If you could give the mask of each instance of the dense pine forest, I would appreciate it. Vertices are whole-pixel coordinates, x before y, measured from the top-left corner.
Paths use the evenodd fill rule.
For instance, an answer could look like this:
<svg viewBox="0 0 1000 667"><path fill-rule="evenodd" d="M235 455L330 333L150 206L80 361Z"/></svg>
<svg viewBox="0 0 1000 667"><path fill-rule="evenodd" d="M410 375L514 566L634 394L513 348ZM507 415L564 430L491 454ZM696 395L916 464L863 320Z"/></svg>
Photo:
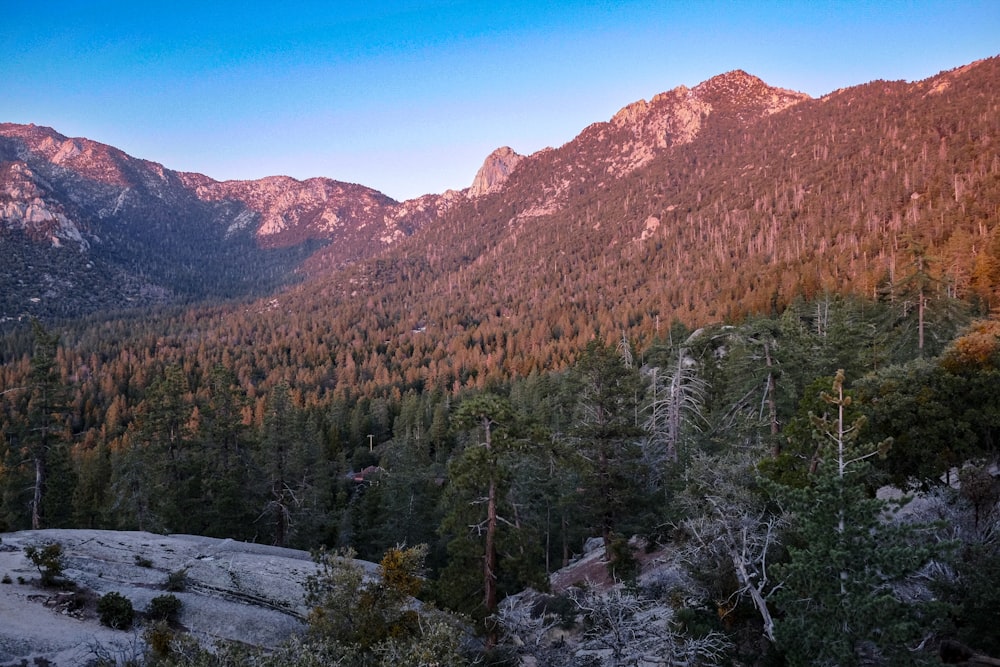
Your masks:
<svg viewBox="0 0 1000 667"><path fill-rule="evenodd" d="M737 114L710 116L698 140L674 148L620 179L580 161L596 131L519 167L503 191L464 202L375 258L335 268L318 252L306 263L301 283L258 300L205 302L63 320L8 323L0 342L0 531L76 527L200 534L315 550L325 573L311 583L313 614L305 640L252 664L451 664L630 665L663 664L775 665L936 664L954 641L983 654L1000 655L1000 484L995 473L1000 437L1000 331L995 315L1000 277L997 59L917 84L877 82L811 100L746 125ZM602 583L555 589L551 576L594 547L603 550ZM554 211L526 214L565 164L576 164L576 180ZM229 654L159 654L160 664L248 664L252 656L234 648ZM364 583L345 554L381 563L384 585ZM406 608L412 594L425 606Z"/></svg>
<svg viewBox="0 0 1000 667"><path fill-rule="evenodd" d="M175 359L152 348L139 355L115 345L74 343L78 358L60 341L81 334L71 327L56 335L40 325L6 342L27 351L4 369L3 528L88 527L204 534L307 548L350 548L360 557L378 561L400 545L426 545L424 599L473 619L495 635L495 660L525 647L504 641L494 622L504 599L527 588L546 591L549 575L580 554L588 537L601 538L610 574L643 596L664 601L684 590L680 631L729 637L726 660L786 660L808 665L834 609L846 609L853 630L830 648L838 665L867 650L889 661L891 650L915 651L924 639L959 638L984 651L997 652L995 587L989 583L1000 564L995 535L1000 486L990 472L1000 432L1000 328L990 319L963 328L966 308L957 300L900 317L892 304L826 296L794 303L780 314L690 330L679 323L643 350L626 338L591 341L568 367L456 392L428 391L358 398L303 391L316 377L294 377L258 391L238 364L205 359L196 347ZM644 550L680 557L691 581L635 582ZM919 497L894 515L873 492L890 483ZM815 592L829 578L828 598L805 606L799 596ZM881 625L889 612L900 616L891 636ZM287 349L259 364L287 365ZM841 517L852 537L834 538ZM838 590L841 567L852 586ZM484 577L483 558L492 559L491 577Z"/></svg>

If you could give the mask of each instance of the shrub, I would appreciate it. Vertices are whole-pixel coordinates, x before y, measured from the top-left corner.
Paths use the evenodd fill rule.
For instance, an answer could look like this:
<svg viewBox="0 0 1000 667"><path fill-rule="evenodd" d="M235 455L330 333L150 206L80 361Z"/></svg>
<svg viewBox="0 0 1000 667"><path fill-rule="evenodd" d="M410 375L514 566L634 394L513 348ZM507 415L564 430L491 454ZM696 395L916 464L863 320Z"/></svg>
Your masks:
<svg viewBox="0 0 1000 667"><path fill-rule="evenodd" d="M608 567L609 574L616 580L624 583L634 585L640 572L640 564L634 555L628 540L622 536L614 535L610 543Z"/></svg>
<svg viewBox="0 0 1000 667"><path fill-rule="evenodd" d="M11 578L9 574L5 574L0 583L7 584L11 584L13 583Z"/></svg>
<svg viewBox="0 0 1000 667"><path fill-rule="evenodd" d="M171 645L174 640L174 633L166 622L161 620L150 626L148 626L143 635L143 638L152 651L153 655L157 658L164 659L168 658L172 652Z"/></svg>
<svg viewBox="0 0 1000 667"><path fill-rule="evenodd" d="M100 615L100 622L109 627L122 630L130 628L134 618L134 610L130 600L117 592L110 592L98 599L97 610Z"/></svg>
<svg viewBox="0 0 1000 667"><path fill-rule="evenodd" d="M182 603L175 595L168 594L158 596L153 598L146 613L147 617L153 620L160 620L170 622L175 622L180 611Z"/></svg>
<svg viewBox="0 0 1000 667"><path fill-rule="evenodd" d="M137 566L145 568L151 568L153 564L151 560L145 557L135 553L134 557L134 561Z"/></svg>
<svg viewBox="0 0 1000 667"><path fill-rule="evenodd" d="M543 595L533 606L531 610L531 616L534 618L541 618L547 616L553 616L557 618L559 627L565 629L570 629L574 625L578 609L576 605L571 598L564 594L559 596L551 595Z"/></svg>
<svg viewBox="0 0 1000 667"><path fill-rule="evenodd" d="M61 544L55 542L46 545L41 548L34 546L25 547L25 554L38 570L41 576L41 582L43 586L52 586L56 584L63 573L64 567L62 548Z"/></svg>
<svg viewBox="0 0 1000 667"><path fill-rule="evenodd" d="M169 573L164 586L167 591L178 592L185 591L187 584L187 568L183 568Z"/></svg>

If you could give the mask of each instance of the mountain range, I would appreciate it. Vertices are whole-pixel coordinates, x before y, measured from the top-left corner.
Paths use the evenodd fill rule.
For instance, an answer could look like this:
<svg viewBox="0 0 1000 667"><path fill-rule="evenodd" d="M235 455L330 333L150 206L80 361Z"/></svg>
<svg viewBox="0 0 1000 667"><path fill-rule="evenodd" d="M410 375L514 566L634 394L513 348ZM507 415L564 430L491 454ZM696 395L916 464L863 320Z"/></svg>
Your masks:
<svg viewBox="0 0 1000 667"><path fill-rule="evenodd" d="M524 157L505 146L488 156L469 189L398 202L368 187L321 178L299 181L282 175L251 181L216 181L202 174L177 172L89 139L65 137L49 127L2 124L0 128L0 227L13 270L6 275L2 316L84 313L96 308L135 305L186 297L224 296L263 289L287 282L303 257L322 247L323 262L337 266L376 255L465 200L499 192ZM721 105L736 104L747 118L765 115L807 98L803 95L775 89L742 72L730 72L690 90L683 87L625 107L609 123L596 123L559 151L546 150L527 158L550 173L529 194L528 216L555 210L567 204L569 183L589 172L620 178L671 146L693 140L704 117Z"/></svg>
<svg viewBox="0 0 1000 667"><path fill-rule="evenodd" d="M933 273L952 295L977 298L988 309L1000 284L1000 239L996 231L1000 170L997 144L1000 61L991 57L915 83L879 81L836 91L818 99L769 85L740 70L627 105L607 121L593 123L566 145L523 156L504 146L488 156L469 188L398 202L368 187L321 178L300 181L279 175L254 181L215 181L206 175L178 172L99 143L31 125L0 124L0 242L6 268L0 275L0 318L70 316L155 304L272 294L281 287L287 303L313 298L401 307L406 327L421 328L451 308L471 323L499 317L509 331L528 333L545 322L551 342L626 329L642 338L659 334L661 321L695 323L775 310L795 298L827 291L877 296L905 267L917 240L933 260Z"/></svg>

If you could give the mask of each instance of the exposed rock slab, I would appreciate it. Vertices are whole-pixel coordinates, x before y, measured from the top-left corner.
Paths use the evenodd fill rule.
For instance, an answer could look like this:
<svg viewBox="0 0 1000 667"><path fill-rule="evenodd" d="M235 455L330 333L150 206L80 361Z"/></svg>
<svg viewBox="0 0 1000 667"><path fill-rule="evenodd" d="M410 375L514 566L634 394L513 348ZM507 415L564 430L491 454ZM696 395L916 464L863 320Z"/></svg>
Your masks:
<svg viewBox="0 0 1000 667"><path fill-rule="evenodd" d="M0 577L9 576L11 583L0 585L0 667L43 656L57 665L77 665L85 662L92 644L123 647L136 643L138 634L111 630L99 624L95 612L71 614L52 605L58 591L37 587L39 573L24 554L24 547L59 542L63 548L66 579L98 596L114 591L129 598L137 612L145 611L154 597L168 593L163 589L169 574L186 569L186 590L173 593L183 602L178 622L206 646L222 639L272 647L304 628L302 620L306 613L303 582L316 570L308 552L190 535L159 535L143 532L83 530L43 530L0 534ZM374 572L374 564L363 563L369 573Z"/></svg>

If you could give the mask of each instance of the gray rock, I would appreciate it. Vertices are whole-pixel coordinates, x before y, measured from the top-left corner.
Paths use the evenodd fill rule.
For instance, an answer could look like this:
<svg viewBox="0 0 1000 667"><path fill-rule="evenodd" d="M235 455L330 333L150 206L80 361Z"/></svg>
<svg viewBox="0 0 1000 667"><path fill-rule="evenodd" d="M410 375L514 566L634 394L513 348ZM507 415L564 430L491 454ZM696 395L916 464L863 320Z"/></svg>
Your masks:
<svg viewBox="0 0 1000 667"><path fill-rule="evenodd" d="M0 666L44 656L58 666L84 664L92 646L98 644L123 651L141 648L140 632L120 632L101 626L94 610L70 612L54 598L58 591L38 587L38 569L24 556L24 547L59 542L63 548L66 578L94 597L115 591L130 599L137 612L145 611L154 597L167 594L165 587L169 574L186 570L186 588L173 594L183 603L178 622L206 647L221 639L271 647L303 630L306 613L304 582L317 568L306 551L188 535L159 535L143 532L84 530L42 530L0 534L0 577L9 576L11 584L0 584ZM375 573L375 564L361 562L370 576Z"/></svg>

